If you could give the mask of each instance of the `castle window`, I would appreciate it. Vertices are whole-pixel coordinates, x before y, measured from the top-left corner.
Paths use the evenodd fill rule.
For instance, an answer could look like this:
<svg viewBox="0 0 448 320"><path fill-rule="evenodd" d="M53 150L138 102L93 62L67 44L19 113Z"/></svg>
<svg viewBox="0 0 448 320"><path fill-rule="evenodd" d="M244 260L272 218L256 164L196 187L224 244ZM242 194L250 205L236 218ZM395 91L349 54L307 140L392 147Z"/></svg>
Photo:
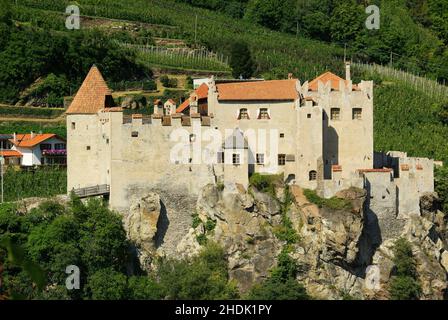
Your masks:
<svg viewBox="0 0 448 320"><path fill-rule="evenodd" d="M311 118L311 114L307 114L307 118L310 119Z"/></svg>
<svg viewBox="0 0 448 320"><path fill-rule="evenodd" d="M74 130L76 129L76 124L77 123L73 122L71 124L71 129Z"/></svg>
<svg viewBox="0 0 448 320"><path fill-rule="evenodd" d="M355 120L361 120L362 118L362 109L360 108L353 108L352 113L352 119Z"/></svg>
<svg viewBox="0 0 448 320"><path fill-rule="evenodd" d="M133 131L131 134L132 137L138 137L139 133L137 131Z"/></svg>
<svg viewBox="0 0 448 320"><path fill-rule="evenodd" d="M225 162L225 156L224 152L218 152L217 155L217 159L218 163L222 164L223 163Z"/></svg>
<svg viewBox="0 0 448 320"><path fill-rule="evenodd" d="M259 110L259 114L258 119L261 119L265 120L270 119L269 112L267 108L262 108Z"/></svg>
<svg viewBox="0 0 448 320"><path fill-rule="evenodd" d="M284 138L285 136L285 134L284 133L280 133L280 138Z"/></svg>
<svg viewBox="0 0 448 320"><path fill-rule="evenodd" d="M256 154L256 163L259 165L264 165L264 154Z"/></svg>
<svg viewBox="0 0 448 320"><path fill-rule="evenodd" d="M196 139L196 135L194 134L190 134L189 139L190 137L190 142L194 142Z"/></svg>
<svg viewBox="0 0 448 320"><path fill-rule="evenodd" d="M244 119L248 120L249 118L248 110L246 108L242 108L239 113L238 120L244 120Z"/></svg>
<svg viewBox="0 0 448 320"><path fill-rule="evenodd" d="M340 120L340 109L338 108L332 108L331 111L331 120Z"/></svg>
<svg viewBox="0 0 448 320"><path fill-rule="evenodd" d="M88 146L87 145L86 150L90 151L92 149L90 148L92 147Z"/></svg>
<svg viewBox="0 0 448 320"><path fill-rule="evenodd" d="M285 166L286 162L286 155L284 154L279 154L278 157L278 165L281 166Z"/></svg>
<svg viewBox="0 0 448 320"><path fill-rule="evenodd" d="M310 171L309 174L309 181L313 181L317 180L317 172L313 170L314 171Z"/></svg>
<svg viewBox="0 0 448 320"><path fill-rule="evenodd" d="M232 157L232 161L233 165L239 165L240 163L240 155L238 154L233 154Z"/></svg>

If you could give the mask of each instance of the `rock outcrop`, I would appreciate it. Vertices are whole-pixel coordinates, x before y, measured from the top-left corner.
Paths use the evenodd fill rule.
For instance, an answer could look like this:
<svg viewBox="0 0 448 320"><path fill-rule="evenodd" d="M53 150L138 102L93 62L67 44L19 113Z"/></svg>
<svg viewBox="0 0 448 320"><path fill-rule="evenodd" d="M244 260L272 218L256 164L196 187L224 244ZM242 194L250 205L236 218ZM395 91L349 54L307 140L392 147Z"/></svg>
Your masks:
<svg viewBox="0 0 448 320"><path fill-rule="evenodd" d="M420 201L421 215L393 221L389 214L384 218L381 212L375 212L367 207L367 191L353 188L338 193L337 197L345 200L348 205L341 207L316 206L307 199L302 189L296 186L289 186L293 201L286 209L281 203L286 190L277 187L276 195L261 192L252 187L246 190L240 184L226 186L223 191L217 185L208 185L203 188L196 205L196 220L182 238L174 243L175 250L166 251L174 258L191 258L199 253L204 242L212 240L220 244L227 254L230 278L236 281L242 293L269 276L270 271L277 263L277 257L287 243L276 237L276 230L282 226L284 215L290 220L299 238L292 246L291 256L299 265L298 281L302 282L311 296L322 299L341 299L348 296L359 299L389 299L388 286L394 272L393 245L398 238L404 237L412 244L422 290L422 299L442 299L446 296L448 267L447 224L444 214L439 211L438 200L434 194L425 194ZM148 262L153 255L167 255L154 247L161 207L159 195L150 194L134 202L126 221L129 236L137 245L141 252L141 260ZM386 220L393 224L393 232L386 230L388 236L383 241L382 234Z"/></svg>

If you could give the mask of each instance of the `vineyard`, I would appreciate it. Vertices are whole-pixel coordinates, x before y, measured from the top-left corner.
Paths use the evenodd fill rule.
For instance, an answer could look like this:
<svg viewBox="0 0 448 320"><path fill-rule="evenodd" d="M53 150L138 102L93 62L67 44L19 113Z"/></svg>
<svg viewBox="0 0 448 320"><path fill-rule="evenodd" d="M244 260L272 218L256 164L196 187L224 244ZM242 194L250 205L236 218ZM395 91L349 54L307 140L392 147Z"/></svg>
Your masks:
<svg viewBox="0 0 448 320"><path fill-rule="evenodd" d="M66 194L67 179L66 170L65 168L41 167L41 168L29 170L17 170L13 168L9 168L4 175L4 201L9 202L32 197L50 197L55 195Z"/></svg>
<svg viewBox="0 0 448 320"><path fill-rule="evenodd" d="M204 49L198 49L194 50L187 48L168 48L156 46L150 46L126 44L121 44L127 48L133 50L137 53L140 61L146 65L150 66L153 65L169 67L178 69L206 71L229 72L230 70L227 59L223 55L219 55Z"/></svg>
<svg viewBox="0 0 448 320"><path fill-rule="evenodd" d="M58 135L62 137L66 137L67 133L66 132L66 128L65 123L51 123L43 121L41 122L34 122L22 121L18 122L6 121L0 121L0 133L7 134L11 134L15 132L18 133L27 133L32 131L38 133L42 132L43 133L53 133Z"/></svg>
<svg viewBox="0 0 448 320"><path fill-rule="evenodd" d="M41 118L55 118L61 116L65 111L65 109L57 108L48 108L26 107L18 107L6 106L0 105L0 117L6 117L8 116L13 117L20 116L18 117Z"/></svg>

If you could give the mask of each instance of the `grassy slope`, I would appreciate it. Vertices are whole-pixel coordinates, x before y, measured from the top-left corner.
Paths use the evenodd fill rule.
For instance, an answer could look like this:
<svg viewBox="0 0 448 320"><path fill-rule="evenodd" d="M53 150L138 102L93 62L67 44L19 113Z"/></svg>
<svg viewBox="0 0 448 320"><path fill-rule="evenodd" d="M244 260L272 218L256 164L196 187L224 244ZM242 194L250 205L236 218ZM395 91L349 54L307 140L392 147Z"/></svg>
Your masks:
<svg viewBox="0 0 448 320"><path fill-rule="evenodd" d="M339 47L275 32L239 20L235 20L221 14L165 0L136 0L131 2L123 0L99 1L96 14L106 17L170 25L175 27L180 36L193 43L194 35L194 23L196 14L199 18L197 38L198 42L207 44L213 51L226 53L226 44L236 40L244 40L249 44L257 64L258 72L266 77L284 77L288 72L292 72L302 80L308 80L327 70L331 70L342 75L343 71L342 60L343 50ZM441 101L429 96L420 90L416 90L402 81L388 79L385 83L375 87L375 150L397 150L408 151L410 155L433 157L442 160L448 160L448 143L446 139L448 129L439 122L436 115ZM62 12L69 1L42 0L37 3L29 0L21 2L32 7ZM94 15L94 0L80 0L81 14Z"/></svg>

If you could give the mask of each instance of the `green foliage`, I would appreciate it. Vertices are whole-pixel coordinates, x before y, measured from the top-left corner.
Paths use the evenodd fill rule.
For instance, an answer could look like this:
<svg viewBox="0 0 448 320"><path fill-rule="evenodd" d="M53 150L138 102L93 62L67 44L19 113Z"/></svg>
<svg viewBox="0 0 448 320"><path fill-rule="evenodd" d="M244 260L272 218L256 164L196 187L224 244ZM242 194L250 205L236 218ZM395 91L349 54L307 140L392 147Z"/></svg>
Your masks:
<svg viewBox="0 0 448 320"><path fill-rule="evenodd" d="M64 74L59 76L52 73L45 77L43 81L39 82L37 86L32 89L28 94L27 99L42 99L44 102L46 107L59 107L63 106L63 97L69 94L70 92L69 84Z"/></svg>
<svg viewBox="0 0 448 320"><path fill-rule="evenodd" d="M205 228L206 232L211 232L215 229L216 225L216 221L212 220L213 219L208 218L205 224Z"/></svg>
<svg viewBox="0 0 448 320"><path fill-rule="evenodd" d="M194 228L194 229L198 227L202 222L202 220L198 217L200 216L196 213L192 215L193 220L192 221L192 228Z"/></svg>
<svg viewBox="0 0 448 320"><path fill-rule="evenodd" d="M263 174L257 173L253 173L255 174L252 174L249 180L250 185L254 186L257 190L271 194L273 196L275 196L275 185L280 184L282 184L283 180L282 176L278 175Z"/></svg>
<svg viewBox="0 0 448 320"><path fill-rule="evenodd" d="M231 46L230 56L231 54L230 61L230 65L232 69L232 73L235 78L239 78L248 79L254 74L255 69L250 50L247 44L243 42L236 42Z"/></svg>
<svg viewBox="0 0 448 320"><path fill-rule="evenodd" d="M127 298L127 279L125 275L121 273L116 271L112 268L97 270L89 279L87 285L89 291L93 300L123 300Z"/></svg>
<svg viewBox="0 0 448 320"><path fill-rule="evenodd" d="M283 202L282 200L281 205L281 211L282 217L281 224L273 228L274 235L280 240L284 241L288 244L296 243L300 239L288 215L290 206L292 203L292 196L290 190L288 186L285 187Z"/></svg>
<svg viewBox="0 0 448 320"><path fill-rule="evenodd" d="M65 111L65 109L57 108L47 108L25 107L16 107L0 106L0 115L7 117L19 117L42 118L55 118L61 116ZM24 132L26 131L21 131Z"/></svg>
<svg viewBox="0 0 448 320"><path fill-rule="evenodd" d="M345 199L334 197L327 199L318 196L316 192L312 190L306 189L303 191L307 200L321 208L324 207L335 210L351 209L352 205L350 201Z"/></svg>
<svg viewBox="0 0 448 320"><path fill-rule="evenodd" d="M248 299L253 300L308 300L309 298L304 287L296 279L298 267L297 263L289 256L291 250L288 246L283 249L278 258L278 263L276 267L271 270L271 274L269 278L259 285L254 286L248 295Z"/></svg>
<svg viewBox="0 0 448 320"><path fill-rule="evenodd" d="M45 133L54 133L61 137L65 138L67 134L65 124L59 123L54 123L42 121L43 122L38 122L32 121L34 122L21 121L17 122L11 121L0 121L0 131L3 133L7 133L11 134L15 132L18 133L26 133L32 131L38 133L40 132ZM32 108L39 110L42 108ZM40 116L43 114L39 112ZM41 111L44 113L47 111Z"/></svg>
<svg viewBox="0 0 448 320"><path fill-rule="evenodd" d="M203 246L207 244L208 240L206 234L200 234L196 236L196 239L199 244Z"/></svg>
<svg viewBox="0 0 448 320"><path fill-rule="evenodd" d="M227 260L225 257L223 249L214 243L209 243L203 250L200 255L189 262L187 261L170 260L162 261L159 270L160 283L168 299L190 299L197 300L234 299L238 297L236 287L228 280L227 265Z"/></svg>
<svg viewBox="0 0 448 320"><path fill-rule="evenodd" d="M393 261L396 269L395 274L391 279L389 289L391 299L396 300L413 300L418 299L421 293L421 287L418 281L418 276L416 268L416 261L412 251L412 245L405 238L400 238L395 243L393 248L394 256Z"/></svg>
<svg viewBox="0 0 448 320"><path fill-rule="evenodd" d="M155 280L148 276L133 276L128 279L128 299L133 300L160 300L164 298L163 293L163 289L160 284L155 281Z"/></svg>
<svg viewBox="0 0 448 320"><path fill-rule="evenodd" d="M176 88L178 86L178 82L176 78L170 78L166 75L162 75L159 80L163 85L164 87L169 88Z"/></svg>
<svg viewBox="0 0 448 320"><path fill-rule="evenodd" d="M435 190L437 193L441 201L442 205L442 211L446 213L448 212L448 168L446 167L436 167L435 170Z"/></svg>
<svg viewBox="0 0 448 320"><path fill-rule="evenodd" d="M4 192L5 201L13 201L25 198L34 197L48 197L62 194L66 194L67 177L66 176L66 169L57 167L43 167L27 170L19 170L9 167L4 174Z"/></svg>

